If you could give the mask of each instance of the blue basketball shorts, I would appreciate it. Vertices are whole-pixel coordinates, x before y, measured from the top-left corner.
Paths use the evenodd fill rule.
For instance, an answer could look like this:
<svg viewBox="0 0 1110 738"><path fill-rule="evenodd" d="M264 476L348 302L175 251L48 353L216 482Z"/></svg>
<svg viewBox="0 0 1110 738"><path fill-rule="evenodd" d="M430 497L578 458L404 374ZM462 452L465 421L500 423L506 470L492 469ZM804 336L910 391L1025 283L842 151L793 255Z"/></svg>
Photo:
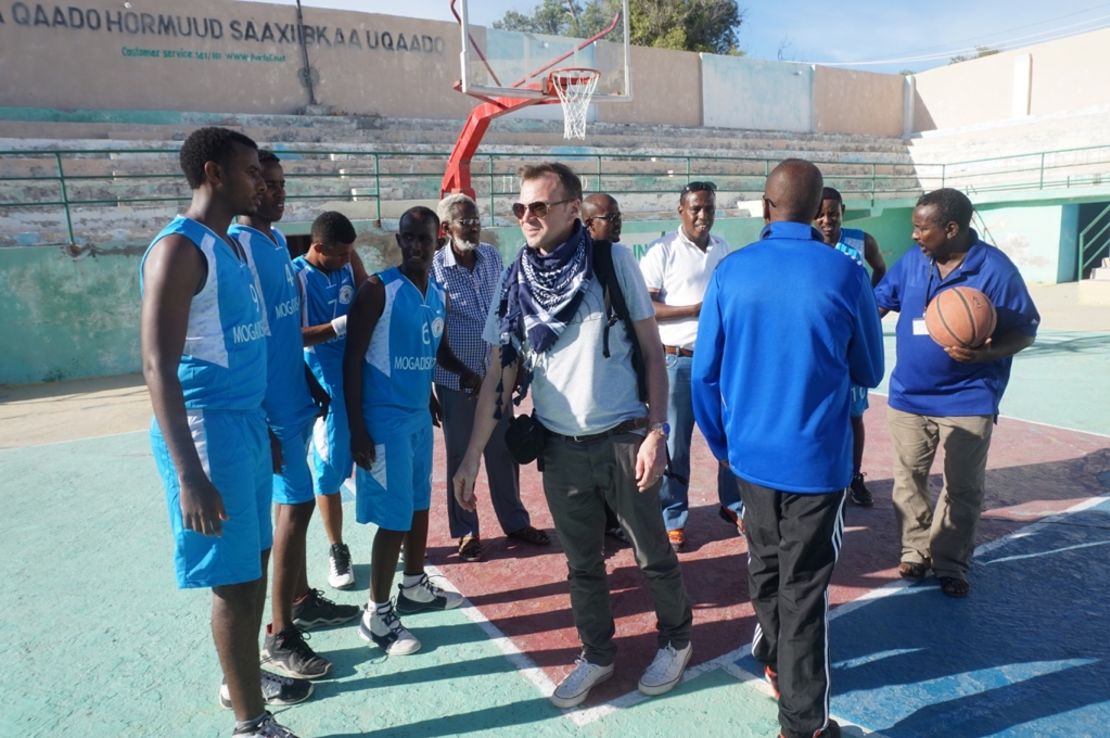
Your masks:
<svg viewBox="0 0 1110 738"><path fill-rule="evenodd" d="M152 423L151 436L152 450L164 487L175 547L175 566L178 588L214 587L254 581L261 576L261 552L272 547L271 498L272 461L265 417L263 411L187 410L190 432L204 472L220 494L228 519L223 521L221 536L207 536L184 528L180 502L180 485L176 468L157 422Z"/></svg>
<svg viewBox="0 0 1110 738"><path fill-rule="evenodd" d="M868 388L855 385L851 385L850 390L850 416L854 418L861 417L869 406L868 399Z"/></svg>
<svg viewBox="0 0 1110 738"><path fill-rule="evenodd" d="M328 412L324 417L315 419L312 436L314 494L319 495L338 494L343 483L352 476L353 460L350 447L350 437L344 396L338 393L330 402Z"/></svg>
<svg viewBox="0 0 1110 738"><path fill-rule="evenodd" d="M314 498L314 484L308 461L309 445L312 436L315 417L304 423L299 430L285 431L278 435L282 456L282 467L280 472L273 474L273 502L277 504L295 505L311 502Z"/></svg>
<svg viewBox="0 0 1110 738"><path fill-rule="evenodd" d="M423 412L417 422L376 429L369 428L375 444L375 462L369 471L356 466L356 518L359 523L372 523L387 530L406 531L411 529L414 512L428 510L430 506L433 447L433 433L429 415Z"/></svg>

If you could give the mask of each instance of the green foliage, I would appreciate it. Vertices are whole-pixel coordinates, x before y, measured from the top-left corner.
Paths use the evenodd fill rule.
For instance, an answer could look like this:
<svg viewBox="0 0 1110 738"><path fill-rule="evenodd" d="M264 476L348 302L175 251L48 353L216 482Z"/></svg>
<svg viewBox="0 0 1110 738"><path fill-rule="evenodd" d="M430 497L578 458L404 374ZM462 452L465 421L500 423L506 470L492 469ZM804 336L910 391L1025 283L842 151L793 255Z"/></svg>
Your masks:
<svg viewBox="0 0 1110 738"><path fill-rule="evenodd" d="M630 40L634 45L723 54L742 54L738 47L738 33L743 20L743 12L735 0L630 0ZM621 6L619 0L544 0L530 15L510 10L492 27L505 30L588 38L608 25Z"/></svg>

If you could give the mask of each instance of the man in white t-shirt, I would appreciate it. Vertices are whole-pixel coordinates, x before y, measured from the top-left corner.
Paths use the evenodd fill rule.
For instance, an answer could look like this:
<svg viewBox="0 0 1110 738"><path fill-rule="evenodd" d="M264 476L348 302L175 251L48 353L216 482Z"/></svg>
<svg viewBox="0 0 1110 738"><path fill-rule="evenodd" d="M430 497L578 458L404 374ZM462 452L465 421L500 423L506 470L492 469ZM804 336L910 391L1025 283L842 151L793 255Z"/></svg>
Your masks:
<svg viewBox="0 0 1110 738"><path fill-rule="evenodd" d="M690 447L694 422L690 385L691 370L703 297L713 271L730 250L726 241L711 234L715 216L715 184L695 180L681 190L678 211L682 221L679 228L652 243L640 264L653 305L664 353L669 385L668 420L670 431L667 442L669 461L660 492L663 516L671 545L678 552L686 546L685 528L688 516L688 497L690 481ZM723 464L718 467L718 493L721 517L739 528L742 508L736 481L729 469Z"/></svg>

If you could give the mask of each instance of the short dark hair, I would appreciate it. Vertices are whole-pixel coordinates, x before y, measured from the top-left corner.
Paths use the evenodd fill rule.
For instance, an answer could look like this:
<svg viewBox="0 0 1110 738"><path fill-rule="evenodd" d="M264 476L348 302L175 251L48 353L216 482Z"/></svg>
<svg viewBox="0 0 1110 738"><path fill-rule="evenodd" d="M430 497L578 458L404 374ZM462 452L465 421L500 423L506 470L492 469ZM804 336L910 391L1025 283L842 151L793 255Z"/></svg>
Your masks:
<svg viewBox="0 0 1110 738"><path fill-rule="evenodd" d="M567 198L580 200L582 196L582 187L580 178L565 164L558 162L544 162L539 164L521 166L518 171L518 175L522 181L534 180L550 174L556 175Z"/></svg>
<svg viewBox="0 0 1110 738"><path fill-rule="evenodd" d="M311 230L311 238L313 243L336 244L350 244L356 240L357 234L354 227L349 219L341 213L336 211L327 211L318 216L313 222Z"/></svg>
<svg viewBox="0 0 1110 738"><path fill-rule="evenodd" d="M239 132L219 127L206 127L195 130L186 138L179 153L179 161L180 167L192 189L198 189L205 181L204 165L211 160L222 166L226 166L234 154L236 146L245 146L255 150L259 148L251 138Z"/></svg>
<svg viewBox="0 0 1110 738"><path fill-rule="evenodd" d="M837 189L827 186L823 188L821 201L828 200L833 200L840 203L842 210L845 206L841 193Z"/></svg>
<svg viewBox="0 0 1110 738"><path fill-rule="evenodd" d="M917 200L916 207L929 206L936 206L938 217L942 223L955 222L961 231L969 229L974 207L969 198L963 193L953 188L942 188L924 194Z"/></svg>
<svg viewBox="0 0 1110 738"><path fill-rule="evenodd" d="M281 160L272 150L266 149L259 149L258 153L260 164L264 166L271 164L278 164Z"/></svg>
<svg viewBox="0 0 1110 738"><path fill-rule="evenodd" d="M434 229L438 230L440 223L440 219L436 212L425 206L413 206L404 212L398 220L399 228L403 227L406 220L411 221L416 221L420 223L424 223L430 221L433 225Z"/></svg>

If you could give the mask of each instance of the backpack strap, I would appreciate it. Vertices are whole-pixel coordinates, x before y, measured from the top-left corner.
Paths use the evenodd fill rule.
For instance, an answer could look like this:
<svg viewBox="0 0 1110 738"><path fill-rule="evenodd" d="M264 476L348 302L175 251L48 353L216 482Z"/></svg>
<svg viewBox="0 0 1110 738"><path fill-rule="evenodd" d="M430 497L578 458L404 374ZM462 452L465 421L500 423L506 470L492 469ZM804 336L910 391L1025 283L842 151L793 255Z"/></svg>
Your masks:
<svg viewBox="0 0 1110 738"><path fill-rule="evenodd" d="M626 302L615 272L612 255L612 242L604 240L593 241L593 268L603 292L604 309L607 317L603 329L603 356L610 359L609 340L610 328L619 320L623 321L632 347L632 363L636 374L640 400L647 401L646 375L643 358Z"/></svg>

